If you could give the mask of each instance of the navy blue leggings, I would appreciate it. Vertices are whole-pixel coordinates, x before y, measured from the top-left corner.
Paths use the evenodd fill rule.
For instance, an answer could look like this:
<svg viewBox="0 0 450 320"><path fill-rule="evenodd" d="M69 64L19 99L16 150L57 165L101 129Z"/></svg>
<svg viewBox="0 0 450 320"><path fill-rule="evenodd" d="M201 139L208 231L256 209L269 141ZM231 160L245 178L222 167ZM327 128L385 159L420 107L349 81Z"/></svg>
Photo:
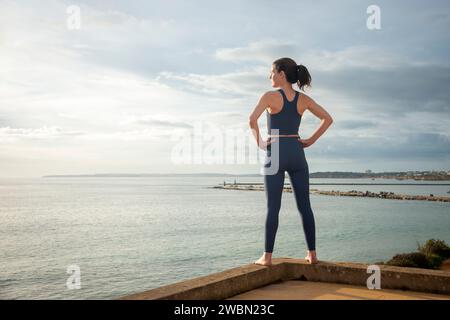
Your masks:
<svg viewBox="0 0 450 320"><path fill-rule="evenodd" d="M301 217L308 250L315 250L315 222L313 212L310 205L309 188L309 170L302 143L296 137L277 137L268 147L266 151L266 162L264 166L264 180L267 205L267 214L265 226L265 252L273 252L273 250L279 219L279 215L286 170L288 173L298 209ZM277 150L279 155L278 160L275 154Z"/></svg>

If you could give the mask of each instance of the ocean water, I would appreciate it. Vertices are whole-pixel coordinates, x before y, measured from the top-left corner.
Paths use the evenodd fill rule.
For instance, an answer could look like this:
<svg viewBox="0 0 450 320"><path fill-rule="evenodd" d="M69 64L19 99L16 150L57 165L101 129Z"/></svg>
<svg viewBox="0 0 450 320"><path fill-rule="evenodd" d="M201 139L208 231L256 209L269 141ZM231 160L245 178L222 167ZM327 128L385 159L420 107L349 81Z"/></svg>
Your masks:
<svg viewBox="0 0 450 320"><path fill-rule="evenodd" d="M221 177L159 177L155 178L64 178L0 179L0 299L111 299L250 263L259 258L264 249L265 192L213 189L211 186L235 180ZM395 200L311 195L311 203L315 216L318 259L328 261L348 261L370 263L386 261L395 254L416 250L417 244L432 238L441 239L450 244L450 203L409 200ZM277 236L273 256L303 258L306 253L306 246L299 214L292 193L284 193ZM433 186L310 186L324 190L347 190L392 191L397 193L446 195L450 187L437 184ZM66 285L69 275L66 270L71 264L80 267L81 289L69 290ZM363 179L311 179L311 183L316 182L371 182ZM239 178L237 182L263 182L258 178ZM377 180L373 183L405 183L409 181Z"/></svg>

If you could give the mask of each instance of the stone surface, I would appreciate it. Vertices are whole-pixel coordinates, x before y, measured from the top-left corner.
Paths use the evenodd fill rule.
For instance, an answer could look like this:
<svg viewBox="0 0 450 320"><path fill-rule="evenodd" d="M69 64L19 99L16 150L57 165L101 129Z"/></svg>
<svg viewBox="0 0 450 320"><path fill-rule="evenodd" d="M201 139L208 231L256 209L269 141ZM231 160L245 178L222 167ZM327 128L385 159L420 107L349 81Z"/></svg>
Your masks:
<svg viewBox="0 0 450 320"><path fill-rule="evenodd" d="M272 284L231 297L225 300L368 300L366 299L375 300L450 300L450 295L443 295L419 292L388 289L368 289L368 287L321 282L303 281L292 280L279 283Z"/></svg>

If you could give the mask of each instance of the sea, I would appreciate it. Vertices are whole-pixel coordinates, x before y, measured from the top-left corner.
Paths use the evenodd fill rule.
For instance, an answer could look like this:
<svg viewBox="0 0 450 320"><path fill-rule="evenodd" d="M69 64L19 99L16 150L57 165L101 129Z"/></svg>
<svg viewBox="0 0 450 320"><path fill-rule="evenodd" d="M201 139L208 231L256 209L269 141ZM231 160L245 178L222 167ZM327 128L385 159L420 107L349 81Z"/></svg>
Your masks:
<svg viewBox="0 0 450 320"><path fill-rule="evenodd" d="M225 183L263 183L262 177L164 176L160 177L55 177L0 179L0 299L115 299L123 296L249 264L260 257L264 250L264 227L266 215L266 200L264 191L225 190L212 187ZM416 251L418 245L429 239L440 239L450 243L450 203L413 200L397 200L311 194L310 199L315 218L317 255L319 260L334 262L340 261L374 263L388 260L396 254ZM450 196L448 182L422 182L433 185L424 185L414 180L368 179L311 179L309 187L321 190L358 190L376 192L384 191L407 194L429 194ZM306 246L302 225L293 194L285 192L283 197L273 257L305 258ZM355 186L347 183L388 184ZM335 183L343 185L321 185L320 183ZM400 182L405 185L388 185Z"/></svg>

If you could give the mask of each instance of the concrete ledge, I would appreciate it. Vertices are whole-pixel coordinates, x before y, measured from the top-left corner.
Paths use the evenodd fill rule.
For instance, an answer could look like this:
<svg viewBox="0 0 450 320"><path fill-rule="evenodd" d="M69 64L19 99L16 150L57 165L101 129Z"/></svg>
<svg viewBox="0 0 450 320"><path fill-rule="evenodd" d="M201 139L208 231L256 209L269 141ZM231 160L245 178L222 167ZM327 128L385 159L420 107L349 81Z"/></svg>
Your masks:
<svg viewBox="0 0 450 320"><path fill-rule="evenodd" d="M282 258L286 266L285 270L287 278L321 282L326 282L348 284L367 287L367 279L370 275L367 271L368 264L343 262L321 262L314 267L308 264L305 260L300 259ZM399 267L384 265L377 265L380 267L381 279L381 289L397 289L450 295L450 273L445 271L417 268Z"/></svg>
<svg viewBox="0 0 450 320"><path fill-rule="evenodd" d="M191 300L201 299L212 300L218 300L222 299L263 286L276 282L284 278L286 264L282 261L274 261L272 266L267 267L250 264L230 269L209 275L183 281L153 289L148 291L127 296L120 298L122 300L148 300L173 299L182 300L186 299Z"/></svg>
<svg viewBox="0 0 450 320"><path fill-rule="evenodd" d="M366 286L367 278L371 275L367 273L368 264L344 262L331 262L321 261L317 264L311 265L304 259L283 258L273 258L271 267L250 264L230 269L220 272L164 286L140 293L134 294L120 298L122 300L196 300L200 299L211 300L220 300L279 281L296 280L294 279L323 282L339 283ZM381 289L398 289L443 294L450 294L450 273L445 271L414 268L409 268L379 265L381 273Z"/></svg>

